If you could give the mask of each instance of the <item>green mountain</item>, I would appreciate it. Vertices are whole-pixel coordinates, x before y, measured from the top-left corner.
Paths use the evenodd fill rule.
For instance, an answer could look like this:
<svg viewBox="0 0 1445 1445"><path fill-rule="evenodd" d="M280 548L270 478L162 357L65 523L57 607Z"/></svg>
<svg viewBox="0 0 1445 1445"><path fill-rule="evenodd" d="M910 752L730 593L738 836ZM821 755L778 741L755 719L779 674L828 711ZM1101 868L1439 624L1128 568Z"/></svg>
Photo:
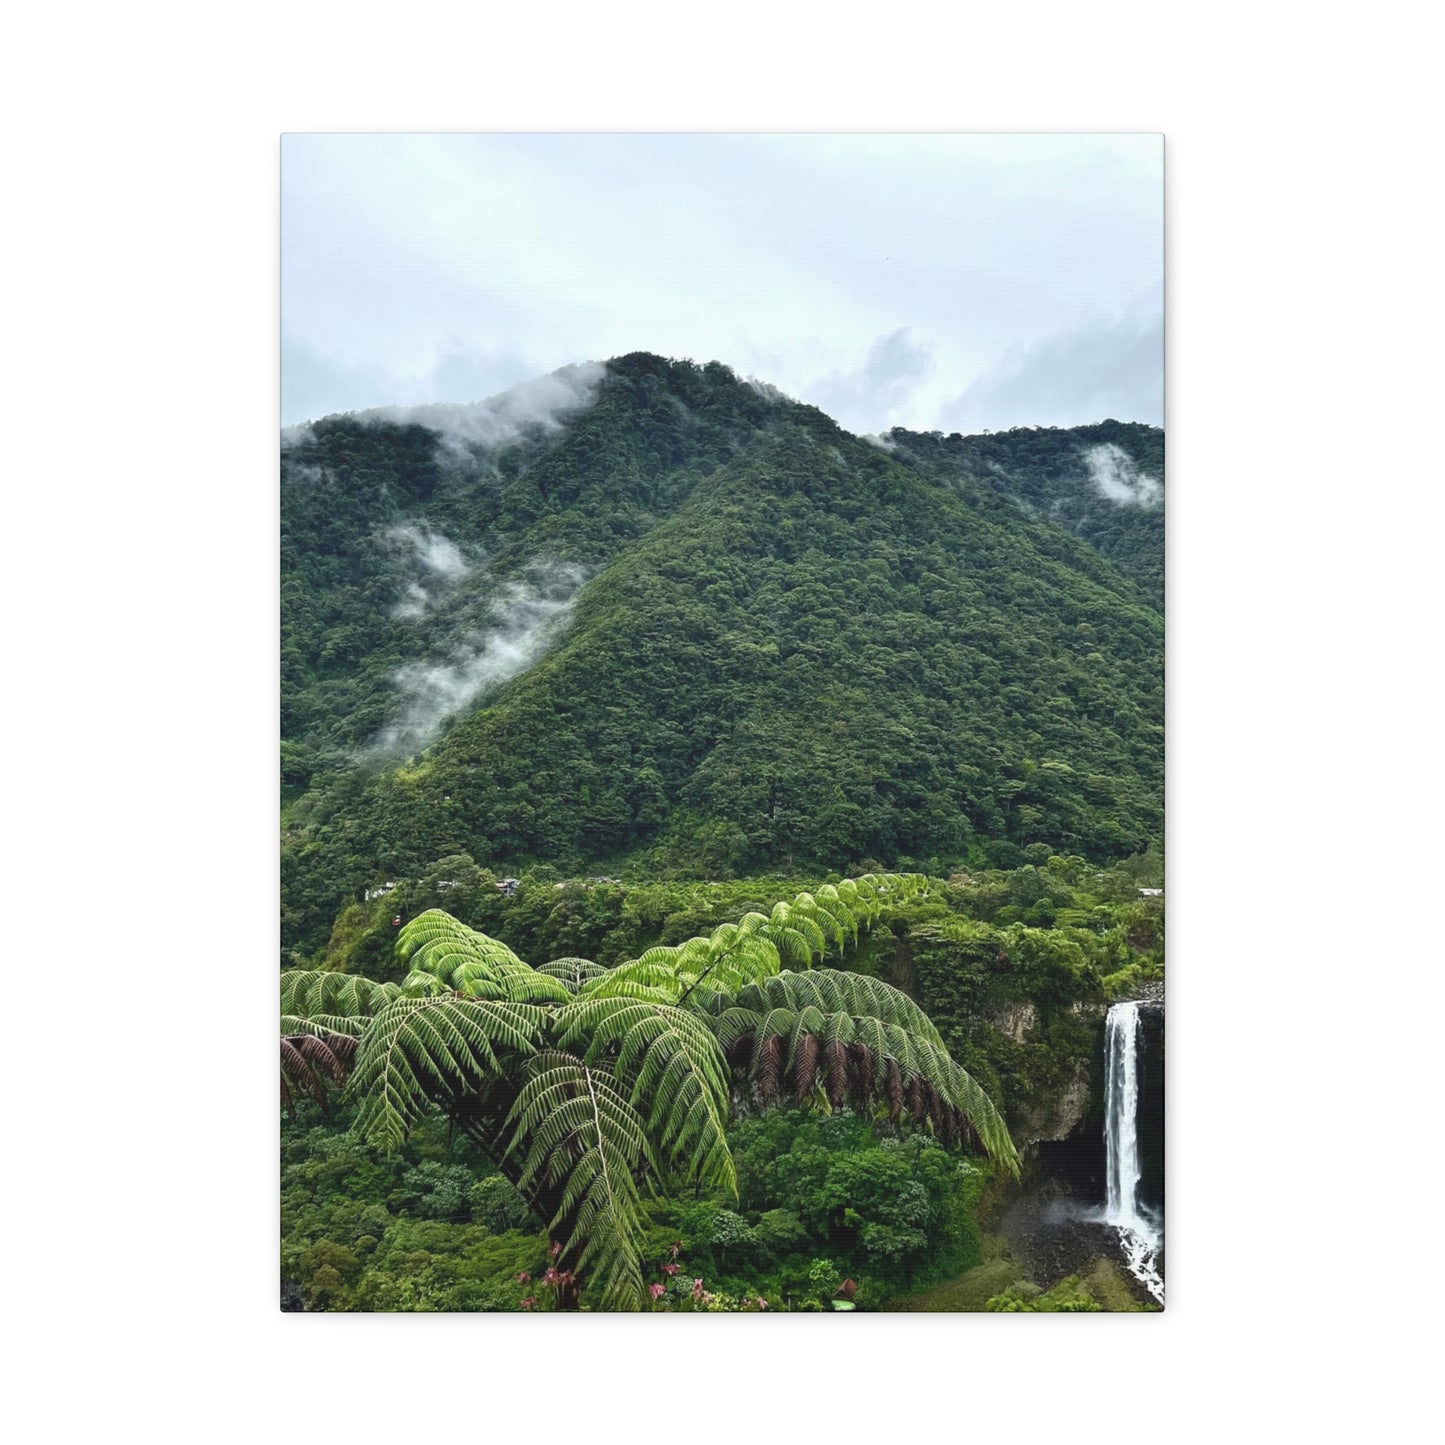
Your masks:
<svg viewBox="0 0 1445 1445"><path fill-rule="evenodd" d="M1101 860L1136 852L1163 835L1162 433L1119 424L967 438L900 432L873 441L849 435L823 414L728 371L636 353L473 407L330 418L289 434L282 455L283 948L317 949L340 906L383 877L418 876L433 860L464 853L501 873L544 861L565 869L717 878L764 870L1012 864L1031 842Z"/></svg>
<svg viewBox="0 0 1445 1445"><path fill-rule="evenodd" d="M1086 541L1135 582L1154 607L1164 609L1164 433L1156 427L1110 420L1095 425L1070 428L1022 428L970 437L892 429L884 439L912 466L937 480L979 479L1018 505L1028 516L1051 521Z"/></svg>

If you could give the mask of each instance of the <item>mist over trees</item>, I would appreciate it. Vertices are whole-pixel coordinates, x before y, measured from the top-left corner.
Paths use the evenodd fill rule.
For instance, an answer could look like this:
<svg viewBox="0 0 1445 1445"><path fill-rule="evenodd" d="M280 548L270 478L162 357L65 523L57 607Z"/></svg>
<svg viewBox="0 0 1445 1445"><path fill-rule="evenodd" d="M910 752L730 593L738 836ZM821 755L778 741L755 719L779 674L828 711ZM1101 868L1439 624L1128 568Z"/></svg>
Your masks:
<svg viewBox="0 0 1445 1445"><path fill-rule="evenodd" d="M434 859L462 852L494 866L714 878L767 870L1016 864L1033 842L1105 861L1139 852L1162 833L1162 510L1113 502L1091 481L1090 450L1117 447L1146 476L1163 478L1162 433L1119 423L963 438L893 431L884 448L846 433L820 412L708 366L638 354L609 362L588 403L558 419L516 425L499 442L369 416L315 422L283 452L283 951L320 949L339 910L373 881L419 874Z"/></svg>

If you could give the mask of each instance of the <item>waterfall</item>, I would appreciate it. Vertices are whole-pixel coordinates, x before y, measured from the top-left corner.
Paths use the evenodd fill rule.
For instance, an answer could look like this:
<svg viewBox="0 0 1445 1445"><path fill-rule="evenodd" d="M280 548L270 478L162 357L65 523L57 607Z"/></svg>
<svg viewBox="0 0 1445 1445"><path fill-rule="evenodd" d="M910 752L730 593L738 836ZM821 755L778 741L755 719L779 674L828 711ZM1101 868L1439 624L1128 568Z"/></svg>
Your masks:
<svg viewBox="0 0 1445 1445"><path fill-rule="evenodd" d="M1165 1285L1156 1265L1162 1241L1162 1223L1141 1205L1138 1192L1142 1175L1139 1148L1139 1074L1142 1037L1139 1001L1113 1004L1106 1018L1105 1133L1107 1175L1105 1222L1117 1228L1129 1270L1162 1305Z"/></svg>

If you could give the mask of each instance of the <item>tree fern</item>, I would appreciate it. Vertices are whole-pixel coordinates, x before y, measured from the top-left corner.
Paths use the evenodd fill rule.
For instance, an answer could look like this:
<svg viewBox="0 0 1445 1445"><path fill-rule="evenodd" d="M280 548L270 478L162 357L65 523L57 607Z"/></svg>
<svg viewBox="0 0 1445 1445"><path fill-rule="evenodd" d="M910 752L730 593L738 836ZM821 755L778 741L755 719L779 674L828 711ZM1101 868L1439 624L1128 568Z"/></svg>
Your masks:
<svg viewBox="0 0 1445 1445"><path fill-rule="evenodd" d="M826 884L674 946L657 946L614 968L571 957L532 968L508 947L434 908L410 921L398 936L397 953L411 968L401 986L333 973L293 970L282 975L282 1098L289 1108L300 1093L326 1104L328 1091L345 1082L359 1104L355 1127L374 1142L394 1150L425 1111L437 1107L487 1149L549 1221L568 1269L588 1282L589 1296L612 1308L637 1308L642 1295L641 1242L648 1222L643 1197L684 1183L737 1192L725 1131L735 1091L767 1106L790 1094L800 1101L906 1116L950 1143L970 1143L1016 1174L1018 1159L994 1104L949 1056L938 1031L910 998L876 979L814 964L844 951L889 908L926 888L922 876L888 874Z"/></svg>
<svg viewBox="0 0 1445 1445"><path fill-rule="evenodd" d="M933 1024L910 998L880 981L829 969L785 974L746 986L731 1005L708 1018L724 1052L766 1105L776 1101L784 1079L791 1079L793 1096L802 1103L820 1089L834 1108L850 1097L861 1109L881 1105L895 1121L905 1112L950 1143L971 1141L1003 1169L1017 1177L1019 1160L1003 1120L981 1087L950 1057Z"/></svg>

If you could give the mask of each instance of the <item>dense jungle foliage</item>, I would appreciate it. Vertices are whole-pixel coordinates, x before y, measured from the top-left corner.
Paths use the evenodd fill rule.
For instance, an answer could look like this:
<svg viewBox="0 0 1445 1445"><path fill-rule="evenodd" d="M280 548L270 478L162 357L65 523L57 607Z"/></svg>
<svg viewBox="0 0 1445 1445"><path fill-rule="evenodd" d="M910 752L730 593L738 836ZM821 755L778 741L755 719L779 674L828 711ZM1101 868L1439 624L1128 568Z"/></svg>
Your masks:
<svg viewBox="0 0 1445 1445"><path fill-rule="evenodd" d="M283 955L296 965L321 958L339 910L385 880L425 878L434 860L466 854L500 873L616 873L629 879L735 879L765 871L803 877L880 865L933 872L1019 867L1031 845L1104 863L1140 853L1162 837L1162 512L1089 493L1084 454L1107 442L1162 478L1162 434L1119 424L963 439L892 433L889 449L849 435L816 410L739 380L731 371L638 354L611 361L586 406L488 445L444 440L432 428L365 417L329 417L290 437L282 459Z"/></svg>
<svg viewBox="0 0 1445 1445"><path fill-rule="evenodd" d="M1164 434L1157 427L1112 421L1071 428L1021 428L969 437L893 429L884 438L923 474L964 485L983 481L1031 517L1047 519L1087 542L1139 586L1141 594L1160 612L1164 606ZM1142 486L1158 483L1158 503L1123 502L1102 494L1089 466L1090 457L1109 474L1116 473L1122 460L1125 478L1137 471L1147 479Z"/></svg>
<svg viewBox="0 0 1445 1445"><path fill-rule="evenodd" d="M966 437L901 431L867 440L731 370L637 354L554 377L560 402L329 417L288 433L282 449L282 1067L282 1277L285 1308L334 1310L1138 1309L1142 1299L1103 1256L1064 1276L1016 1254L995 1229L1014 1174L1039 1170L1039 1148L1100 1129L1101 1021L1109 1002L1163 979L1163 433L1121 422Z"/></svg>
<svg viewBox="0 0 1445 1445"><path fill-rule="evenodd" d="M646 1308L674 1310L818 1310L845 1299L864 1309L917 1299L904 1307L1053 1310L1138 1308L1117 1274L1101 1261L1088 1279L1028 1280L980 1225L979 1201L997 1184L986 1158L964 1158L906 1119L816 1097L810 1111L738 1101L725 1131L736 1174L736 1194L712 1187L671 1193L652 1204L640 1243ZM1097 1022L1107 1001L1163 974L1163 898L1139 892L1162 881L1162 859L1152 852L1105 871L1037 845L1021 868L932 881L925 892L888 908L844 951L848 968L915 994L931 1016L950 1052L998 1102L1015 1139L1025 1144L1063 1081L1097 1073ZM283 1296L289 1308L357 1310L542 1310L560 1307L554 1238L483 1149L433 1116L420 1116L403 1145L389 1153L354 1130L354 1103L342 1102L329 1117L305 1097L282 1127ZM674 945L793 891L782 879L757 877L723 884L654 883L638 887L527 875L509 897L472 860L454 856L340 919L326 959L338 986L363 974L399 987L411 964L395 950L398 927L428 916L440 897L457 916L527 958L582 954L617 965L658 939ZM1019 1008L1034 1010L1027 1028L1019 1027Z"/></svg>

